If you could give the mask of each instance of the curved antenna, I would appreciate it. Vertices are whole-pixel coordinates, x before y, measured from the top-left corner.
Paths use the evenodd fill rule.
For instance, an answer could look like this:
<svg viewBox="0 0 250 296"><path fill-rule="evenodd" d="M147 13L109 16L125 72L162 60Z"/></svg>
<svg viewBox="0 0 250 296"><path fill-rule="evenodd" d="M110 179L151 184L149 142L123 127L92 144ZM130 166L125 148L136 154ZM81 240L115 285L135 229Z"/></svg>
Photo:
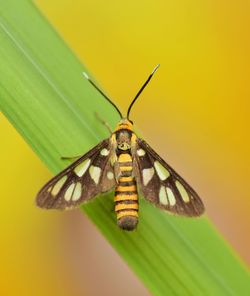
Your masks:
<svg viewBox="0 0 250 296"><path fill-rule="evenodd" d="M131 103L128 109L126 118L129 120L129 115L132 107L139 96L149 82L154 74L159 67L161 65L159 64L153 69L152 73L151 73L146 81L140 89Z"/></svg>
<svg viewBox="0 0 250 296"><path fill-rule="evenodd" d="M118 108L104 92L98 87L97 86L89 77L86 72L84 72L82 73L85 78L91 83L98 92L102 94L102 95L116 110L122 119L122 115L119 109Z"/></svg>

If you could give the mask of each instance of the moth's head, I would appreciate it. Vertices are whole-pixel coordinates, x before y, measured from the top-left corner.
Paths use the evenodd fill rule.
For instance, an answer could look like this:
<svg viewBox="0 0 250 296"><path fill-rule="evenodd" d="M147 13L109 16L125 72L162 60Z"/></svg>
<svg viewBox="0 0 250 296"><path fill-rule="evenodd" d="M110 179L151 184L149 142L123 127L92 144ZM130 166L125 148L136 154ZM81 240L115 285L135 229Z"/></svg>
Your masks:
<svg viewBox="0 0 250 296"><path fill-rule="evenodd" d="M116 131L123 129L127 129L132 131L133 129L133 122L130 120L126 118L122 118L118 124L116 128Z"/></svg>

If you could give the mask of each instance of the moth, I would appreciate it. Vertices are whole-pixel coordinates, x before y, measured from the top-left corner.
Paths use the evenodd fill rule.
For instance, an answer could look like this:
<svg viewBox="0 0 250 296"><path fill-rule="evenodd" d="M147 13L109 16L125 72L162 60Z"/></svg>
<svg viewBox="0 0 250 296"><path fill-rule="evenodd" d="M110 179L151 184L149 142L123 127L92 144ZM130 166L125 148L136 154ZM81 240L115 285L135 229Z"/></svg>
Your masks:
<svg viewBox="0 0 250 296"><path fill-rule="evenodd" d="M106 100L114 106L121 118L115 130L111 133L110 137L104 140L49 181L39 192L35 201L39 207L47 209L66 209L78 207L80 205L91 200L99 194L109 191L115 188L115 195L114 200L118 226L125 230L134 230L138 223L138 213L139 207L138 190L145 199L159 208L178 215L192 217L201 215L204 211L204 205L196 192L189 186L187 182L174 171L143 139L139 138L133 130L133 123L129 117L131 109L137 99L159 66L158 65L149 76L132 101L127 111L126 117L123 117L117 106L103 93L84 72L85 76L94 87L103 95Z"/></svg>

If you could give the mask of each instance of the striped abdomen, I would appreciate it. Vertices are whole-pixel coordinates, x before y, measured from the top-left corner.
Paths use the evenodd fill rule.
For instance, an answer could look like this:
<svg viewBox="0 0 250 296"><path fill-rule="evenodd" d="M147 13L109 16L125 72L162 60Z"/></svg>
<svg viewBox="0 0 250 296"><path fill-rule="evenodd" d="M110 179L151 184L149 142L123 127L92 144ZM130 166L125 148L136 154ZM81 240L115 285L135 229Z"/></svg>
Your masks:
<svg viewBox="0 0 250 296"><path fill-rule="evenodd" d="M133 230L136 226L138 222L138 199L137 188L135 179L132 175L132 156L128 153L123 153L118 156L118 161L121 173L121 174L118 180L118 185L115 191L115 210L117 214L117 220L118 226L126 230Z"/></svg>

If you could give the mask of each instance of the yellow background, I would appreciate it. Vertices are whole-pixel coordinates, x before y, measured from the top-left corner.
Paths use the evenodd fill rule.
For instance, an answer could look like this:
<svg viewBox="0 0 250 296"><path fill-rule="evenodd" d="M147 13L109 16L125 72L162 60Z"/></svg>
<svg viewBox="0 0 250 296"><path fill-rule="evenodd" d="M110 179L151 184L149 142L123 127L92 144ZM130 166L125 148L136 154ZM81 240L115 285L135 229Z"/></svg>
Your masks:
<svg viewBox="0 0 250 296"><path fill-rule="evenodd" d="M246 264L250 263L250 240L249 236L250 222L249 207L250 145L249 134L250 122L249 39L250 17L248 0L234 1L159 1L89 1L36 0L36 3L76 54L124 112L138 89L156 64L162 64L157 73L132 110L131 117L146 139L177 171L187 179L203 198L209 217ZM34 206L34 195L51 175L45 167L1 114L0 119L2 145L0 146L1 166L1 252L3 256L2 273L0 287L6 295L101 295L128 295L149 295L143 287L85 217L77 211L66 213L48 213L41 211Z"/></svg>

